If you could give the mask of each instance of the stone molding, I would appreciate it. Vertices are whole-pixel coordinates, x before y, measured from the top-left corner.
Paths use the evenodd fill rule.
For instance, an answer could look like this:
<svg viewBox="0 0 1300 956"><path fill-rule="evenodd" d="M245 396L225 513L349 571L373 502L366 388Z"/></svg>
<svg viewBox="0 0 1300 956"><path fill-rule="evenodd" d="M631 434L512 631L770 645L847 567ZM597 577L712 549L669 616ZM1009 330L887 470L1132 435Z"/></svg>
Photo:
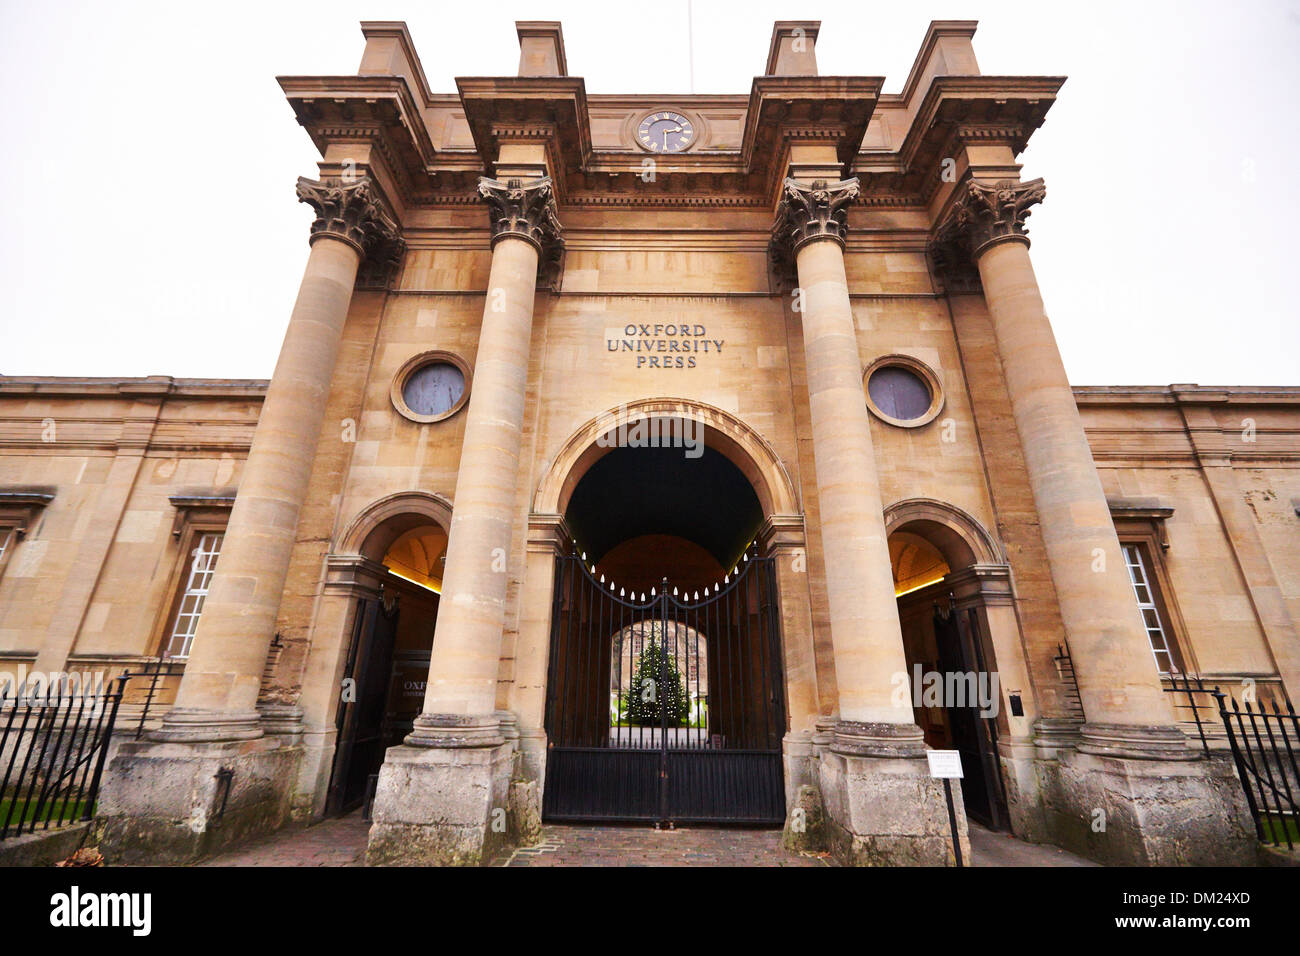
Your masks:
<svg viewBox="0 0 1300 956"><path fill-rule="evenodd" d="M403 742L408 746L455 750L498 747L505 742L498 712L488 715L468 715L425 713L415 719L413 729Z"/></svg>
<svg viewBox="0 0 1300 956"><path fill-rule="evenodd" d="M926 746L923 733L918 725L840 720L835 723L830 748L832 752L843 755L870 757L915 759L924 757Z"/></svg>
<svg viewBox="0 0 1300 956"><path fill-rule="evenodd" d="M351 182L331 179L319 181L299 177L296 189L299 201L311 205L317 216L311 227L309 241L313 243L326 235L352 245L361 258L356 285L363 288L386 288L395 276L405 247L398 224L385 210L377 196L373 181L368 177L360 177Z"/></svg>
<svg viewBox="0 0 1300 956"><path fill-rule="evenodd" d="M42 489L0 492L0 520L10 525L18 538L23 538L42 511L54 500L55 491Z"/></svg>

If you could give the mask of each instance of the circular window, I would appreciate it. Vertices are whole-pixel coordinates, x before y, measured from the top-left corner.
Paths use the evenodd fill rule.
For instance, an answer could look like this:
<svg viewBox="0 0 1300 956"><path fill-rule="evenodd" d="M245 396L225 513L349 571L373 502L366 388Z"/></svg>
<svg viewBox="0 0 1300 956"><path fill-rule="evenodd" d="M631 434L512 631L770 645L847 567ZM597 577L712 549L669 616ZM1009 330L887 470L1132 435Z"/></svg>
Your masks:
<svg viewBox="0 0 1300 956"><path fill-rule="evenodd" d="M932 421L942 408L943 400L937 375L927 366L912 357L895 355L881 358L874 362L865 375L867 404L875 415L888 423L903 427L916 427Z"/></svg>
<svg viewBox="0 0 1300 956"><path fill-rule="evenodd" d="M460 410L469 395L469 367L458 357L446 352L429 352L418 356L407 362L395 377L391 392L392 403L402 415L416 422L429 423L446 419Z"/></svg>

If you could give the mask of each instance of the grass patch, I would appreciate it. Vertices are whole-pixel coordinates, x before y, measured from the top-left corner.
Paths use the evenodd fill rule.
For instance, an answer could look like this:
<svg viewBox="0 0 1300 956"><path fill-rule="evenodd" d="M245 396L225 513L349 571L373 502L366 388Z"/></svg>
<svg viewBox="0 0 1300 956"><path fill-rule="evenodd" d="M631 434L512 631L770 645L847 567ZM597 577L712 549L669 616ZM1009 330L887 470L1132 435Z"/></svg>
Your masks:
<svg viewBox="0 0 1300 956"><path fill-rule="evenodd" d="M0 799L0 830L7 826L12 829L23 823L35 823L42 824L49 820L52 826L58 825L61 817L64 824L79 821L88 805L93 815L94 804L86 801L70 801L65 805L62 800L56 800L39 807L35 798L25 808L26 796L15 798Z"/></svg>
<svg viewBox="0 0 1300 956"><path fill-rule="evenodd" d="M1293 816L1282 816L1275 814L1266 814L1261 816L1260 825L1263 829L1265 841L1285 846L1288 841L1293 845L1300 845L1300 822Z"/></svg>

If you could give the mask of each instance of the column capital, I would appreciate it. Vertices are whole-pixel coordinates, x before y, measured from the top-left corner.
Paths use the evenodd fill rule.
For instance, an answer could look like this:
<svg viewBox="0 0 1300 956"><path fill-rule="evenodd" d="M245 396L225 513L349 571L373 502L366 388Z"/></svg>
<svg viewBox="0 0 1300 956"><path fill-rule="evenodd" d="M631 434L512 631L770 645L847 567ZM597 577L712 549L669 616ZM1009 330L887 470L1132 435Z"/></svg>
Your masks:
<svg viewBox="0 0 1300 956"><path fill-rule="evenodd" d="M510 179L503 181L480 177L478 191L489 207L492 245L508 236L522 239L534 245L542 256L552 247L561 242L562 227L558 219L552 179L548 176L530 180Z"/></svg>
<svg viewBox="0 0 1300 956"><path fill-rule="evenodd" d="M831 239L843 247L847 234L847 208L859 195L859 182L857 177L832 183L820 179L808 185L791 178L785 178L771 239L775 246L788 248L789 255L796 253L804 244L821 239Z"/></svg>
<svg viewBox="0 0 1300 956"><path fill-rule="evenodd" d="M847 207L859 196L859 180L855 178L831 183L820 179L807 184L791 178L785 178L769 245L769 257L772 273L778 288L785 288L795 283L795 257L799 249L810 242L823 239L835 241L843 248L847 234Z"/></svg>
<svg viewBox="0 0 1300 956"><path fill-rule="evenodd" d="M400 239L400 229L378 202L370 177L360 177L349 183L341 179L311 180L301 176L297 182L296 190L299 201L310 205L318 216L311 226L310 242L328 235L349 243L364 257L377 242Z"/></svg>
<svg viewBox="0 0 1300 956"><path fill-rule="evenodd" d="M1040 178L1027 182L1005 180L990 184L968 180L958 193L936 230L936 241L940 246L959 247L968 253L974 262L986 248L1000 241L1013 240L1028 243L1026 220L1031 212L1031 207L1044 199L1046 192L1044 181Z"/></svg>

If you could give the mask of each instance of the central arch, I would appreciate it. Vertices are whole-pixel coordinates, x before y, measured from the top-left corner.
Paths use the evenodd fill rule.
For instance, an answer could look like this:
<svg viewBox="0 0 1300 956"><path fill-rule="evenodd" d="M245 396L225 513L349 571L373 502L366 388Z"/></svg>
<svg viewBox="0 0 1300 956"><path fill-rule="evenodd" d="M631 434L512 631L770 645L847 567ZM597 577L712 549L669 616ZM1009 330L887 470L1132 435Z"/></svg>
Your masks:
<svg viewBox="0 0 1300 956"><path fill-rule="evenodd" d="M766 554L773 517L798 515L798 497L786 469L768 442L734 415L714 407L676 399L651 399L609 410L588 420L560 448L534 494L534 518L550 514L568 533L557 545L546 683L546 762L543 813L548 820L779 823L785 818L782 742L788 728L781 618L774 560Z"/></svg>
<svg viewBox="0 0 1300 956"><path fill-rule="evenodd" d="M800 498L784 464L767 440L737 416L718 407L681 398L657 398L641 400L609 409L587 421L571 435L557 453L539 484L534 496L533 511L539 514L563 514L578 483L592 466L613 449L598 443L602 436L645 419L685 419L702 425L704 445L727 457L749 481L759 501L765 518L777 515L797 515L802 513Z"/></svg>

